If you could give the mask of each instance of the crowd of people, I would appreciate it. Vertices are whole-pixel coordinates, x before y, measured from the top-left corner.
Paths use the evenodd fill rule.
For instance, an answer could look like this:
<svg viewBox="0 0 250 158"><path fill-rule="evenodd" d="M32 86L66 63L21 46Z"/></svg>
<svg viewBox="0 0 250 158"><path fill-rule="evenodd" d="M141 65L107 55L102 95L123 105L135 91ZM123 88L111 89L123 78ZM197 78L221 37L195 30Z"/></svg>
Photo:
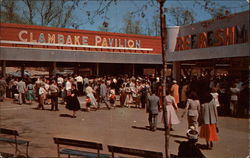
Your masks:
<svg viewBox="0 0 250 158"><path fill-rule="evenodd" d="M218 141L218 115L228 115L236 117L248 116L248 105L249 93L248 80L242 81L238 79L230 79L230 77L216 77L204 76L199 78L194 76L190 78L183 77L179 83L175 80L169 77L167 78L166 95L164 98L163 93L162 81L160 77L152 76L137 77L124 75L120 76L107 76L92 78L86 76L76 75L70 75L66 77L58 76L49 79L44 77L33 79L28 77L24 78L18 78L10 77L5 80L1 77L0 82L0 100L3 101L5 92L7 97L11 98L19 104L31 104L35 100L38 102L37 109L44 109L44 104L51 104L51 110L59 111L58 102L58 98L61 98L61 104L66 104L66 108L73 111L72 117L76 117L76 112L82 108L88 111L100 109L103 104L109 109L117 107L125 107L129 108L133 106L135 108L146 109L149 114L148 120L150 126L150 130L154 131L157 129L158 115L162 110L165 105L167 119L162 118L161 122L167 121L168 129L173 130L172 125L180 123L177 113L179 108L185 108L184 112L181 117L187 115L188 125L188 130L191 126L195 130L200 129L199 136L207 140L207 148L213 148L213 141ZM83 104L79 102L78 96L86 96L86 100Z"/></svg>

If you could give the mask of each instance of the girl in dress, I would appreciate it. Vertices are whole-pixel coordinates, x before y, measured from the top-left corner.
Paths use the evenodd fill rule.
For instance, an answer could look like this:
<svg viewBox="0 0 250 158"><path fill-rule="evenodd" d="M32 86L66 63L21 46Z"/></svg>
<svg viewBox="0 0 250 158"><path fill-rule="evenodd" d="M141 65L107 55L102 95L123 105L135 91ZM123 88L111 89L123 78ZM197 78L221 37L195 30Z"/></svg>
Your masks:
<svg viewBox="0 0 250 158"><path fill-rule="evenodd" d="M110 89L110 94L109 99L111 107L115 107L115 103L116 99L115 91L112 89L111 91Z"/></svg>
<svg viewBox="0 0 250 158"><path fill-rule="evenodd" d="M32 104L32 101L35 100L34 91L34 87L32 83L30 81L29 84L27 86L27 102L30 104Z"/></svg>

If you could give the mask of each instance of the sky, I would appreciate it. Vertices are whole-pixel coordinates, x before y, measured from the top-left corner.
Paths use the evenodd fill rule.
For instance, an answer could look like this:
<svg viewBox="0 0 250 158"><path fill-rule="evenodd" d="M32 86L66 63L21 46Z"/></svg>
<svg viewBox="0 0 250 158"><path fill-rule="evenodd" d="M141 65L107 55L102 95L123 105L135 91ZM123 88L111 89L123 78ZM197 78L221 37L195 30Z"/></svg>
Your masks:
<svg viewBox="0 0 250 158"><path fill-rule="evenodd" d="M106 13L102 15L95 18L95 22L93 24L87 23L85 23L79 27L80 29L91 30L98 30L98 27L101 26L104 21L107 21L109 24L109 28L111 28L112 32L121 32L123 21L124 16L129 12L132 12L137 10L144 4L148 4L148 0L119 0L116 4L112 3ZM195 1L193 0L167 0L165 3L164 7L166 8L171 7L183 6L189 9L192 9L195 13L196 18L196 22L207 20L211 18L212 17L199 6L200 5L195 5ZM248 0L215 0L216 4L223 5L231 8L231 12L235 13L243 11L248 10L248 9L247 5L250 3L246 1ZM146 22L150 23L152 21L153 15L155 15L157 9L158 9L155 2L156 5L150 6L149 4L146 10L145 8L142 12L146 15L143 19L141 16L135 15L135 18L141 19L141 21L145 24ZM84 11L88 10L92 11L96 9L99 5L98 1L94 0L89 0L86 7L85 8L81 10L77 10L75 13L79 15L84 15L80 13L84 10ZM171 17L167 15L167 25L172 26L174 25L171 22ZM85 16L78 16L78 20L82 20L84 21L87 19L83 20ZM244 6L243 8L239 7L243 5ZM106 18L105 20L105 14L108 19Z"/></svg>
<svg viewBox="0 0 250 158"><path fill-rule="evenodd" d="M109 26L109 32L122 32L122 28L124 25L124 17L130 12L135 12L138 14L133 15L135 19L140 20L143 28L151 25L154 17L159 9L159 4L154 0L155 4L150 3L150 0L117 0L117 3L112 3L104 13L100 15L95 17L93 23L90 22L86 13L88 11L93 15L96 10L100 7L100 2L105 1L101 6L102 7L111 0L80 0L80 3L76 9L73 16L72 20L75 22L80 23L78 29L98 31L100 30L99 27L102 26L103 22L108 22ZM196 4L196 1L200 1L201 2L205 0L167 0L166 1L164 6L165 8L174 7L184 7L187 9L192 10L195 14L196 22L202 21L206 20L211 19L211 16L206 12L200 6ZM216 2L216 6L223 5L230 8L231 12L235 13L247 10L249 10L249 2L246 0L207 0ZM167 21L167 26L173 26L172 17L168 14L166 15ZM23 15L27 14L27 8L25 13L20 9L18 14L23 14ZM142 9L140 7L144 5L148 6ZM22 8L27 6L23 4ZM16 0L20 2L22 3L21 0ZM143 18L141 13L143 12ZM69 28L73 28L71 25ZM239 6L244 6L243 8ZM35 0L33 1L39 1Z"/></svg>

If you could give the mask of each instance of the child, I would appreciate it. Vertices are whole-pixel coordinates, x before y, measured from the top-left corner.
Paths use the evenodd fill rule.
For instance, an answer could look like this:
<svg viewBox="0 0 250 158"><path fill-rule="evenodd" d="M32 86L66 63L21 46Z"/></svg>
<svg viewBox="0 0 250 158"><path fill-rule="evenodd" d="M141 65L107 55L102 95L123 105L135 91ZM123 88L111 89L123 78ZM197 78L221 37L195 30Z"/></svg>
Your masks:
<svg viewBox="0 0 250 158"><path fill-rule="evenodd" d="M110 93L109 100L112 107L115 107L115 103L116 99L115 92L114 90L110 90Z"/></svg>
<svg viewBox="0 0 250 158"><path fill-rule="evenodd" d="M86 108L88 112L90 111L91 101L89 97L90 96L87 96L86 101Z"/></svg>

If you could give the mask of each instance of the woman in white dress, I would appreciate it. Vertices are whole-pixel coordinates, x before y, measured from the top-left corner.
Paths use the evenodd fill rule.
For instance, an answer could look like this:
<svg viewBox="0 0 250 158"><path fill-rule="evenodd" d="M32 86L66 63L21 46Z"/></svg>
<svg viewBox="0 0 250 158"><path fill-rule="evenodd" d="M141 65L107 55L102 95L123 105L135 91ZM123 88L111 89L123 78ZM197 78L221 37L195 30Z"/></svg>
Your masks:
<svg viewBox="0 0 250 158"><path fill-rule="evenodd" d="M175 98L174 97L170 95L169 91L167 90L166 93L165 102L167 118L166 122L167 120L168 129L169 127L171 131L173 131L172 126L174 124L179 124L180 122L177 116L176 111L178 111L178 107L175 101ZM162 118L163 120L164 122L164 118Z"/></svg>

